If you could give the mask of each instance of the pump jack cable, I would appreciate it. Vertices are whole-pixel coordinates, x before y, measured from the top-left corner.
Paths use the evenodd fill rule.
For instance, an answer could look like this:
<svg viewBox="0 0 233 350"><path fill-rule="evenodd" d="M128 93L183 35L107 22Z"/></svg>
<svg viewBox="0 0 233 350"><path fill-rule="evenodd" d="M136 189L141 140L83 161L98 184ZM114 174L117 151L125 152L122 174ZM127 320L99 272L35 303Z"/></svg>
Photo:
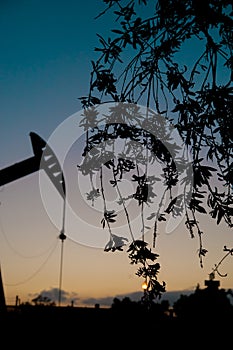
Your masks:
<svg viewBox="0 0 233 350"><path fill-rule="evenodd" d="M59 305L60 307L61 303L61 299L62 283L62 278L63 262L63 258L64 240L66 239L65 230L65 222L66 204L66 198L64 195L63 209L62 226L62 228L59 237L61 241L61 248L60 265L59 283L58 306Z"/></svg>

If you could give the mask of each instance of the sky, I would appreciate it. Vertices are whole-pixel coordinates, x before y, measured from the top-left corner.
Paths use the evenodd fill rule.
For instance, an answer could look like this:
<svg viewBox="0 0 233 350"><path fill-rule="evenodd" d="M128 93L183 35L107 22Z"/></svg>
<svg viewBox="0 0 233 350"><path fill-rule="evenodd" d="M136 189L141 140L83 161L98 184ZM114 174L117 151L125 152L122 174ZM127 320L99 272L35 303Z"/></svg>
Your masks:
<svg viewBox="0 0 233 350"><path fill-rule="evenodd" d="M0 3L0 40L1 44L0 67L0 112L1 128L0 147L1 151L0 170L33 155L29 132L34 132L47 141L69 121L82 113L80 102L78 98L88 93L91 67L91 61L97 57L94 48L98 43L97 33L105 35L113 25L113 19L109 16L95 18L104 8L103 2L97 0L75 1L50 1L25 0L19 2L14 0ZM126 295L136 299L142 293L141 280L135 275L136 267L131 265L126 251L105 252L102 239L96 238L102 229L98 218L99 212L81 201L74 210L79 219L71 225L75 233L69 232L69 221L67 225L67 238L63 243L63 257L61 258L62 243L59 236L62 225L63 201L44 174L40 171L3 186L0 190L0 262L7 304L14 304L17 295L21 302L29 302L40 293L48 296L56 302L60 283L62 280L62 303L66 305L74 301L75 305L88 305L92 306L96 303L105 306L110 304L114 297L122 298ZM213 267L223 256L223 246L232 247L232 233L223 223L217 226L208 218L201 219L204 229L203 241L208 253L204 259L204 268L200 267L198 256L198 238L192 240L182 223L171 233L160 232L157 241L156 251L159 255L159 261L161 268L158 279L166 282L165 298L172 293L183 293L193 291L198 284L202 287ZM230 256L219 269L223 274L227 272L227 277L220 279L221 288L233 289L233 261ZM79 181L73 177L68 189L75 192L79 186L81 192L85 191L85 182ZM85 212L90 212L89 221L85 216ZM80 142L76 146L80 152ZM53 201L48 203L51 194ZM60 274L62 260L62 279Z"/></svg>

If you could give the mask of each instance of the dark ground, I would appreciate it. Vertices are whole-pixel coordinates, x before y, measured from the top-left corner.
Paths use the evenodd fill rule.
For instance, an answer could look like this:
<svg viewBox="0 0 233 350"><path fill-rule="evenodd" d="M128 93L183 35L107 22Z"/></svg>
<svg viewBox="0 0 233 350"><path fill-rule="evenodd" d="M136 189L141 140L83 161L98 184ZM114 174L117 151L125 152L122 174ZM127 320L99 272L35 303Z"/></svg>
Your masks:
<svg viewBox="0 0 233 350"><path fill-rule="evenodd" d="M112 309L92 308L62 307L37 307L33 306L20 311L20 310L8 312L0 315L0 334L2 342L6 345L0 347L0 349L11 349L15 348L26 349L72 349L85 349L94 348L109 349L118 347L122 349L130 348L131 349L158 349L182 348L210 349L211 347L223 349L224 347L233 348L233 324L232 320L216 319L206 320L201 314L199 319L182 320L167 317L159 318L147 312L142 312L127 310L118 312Z"/></svg>

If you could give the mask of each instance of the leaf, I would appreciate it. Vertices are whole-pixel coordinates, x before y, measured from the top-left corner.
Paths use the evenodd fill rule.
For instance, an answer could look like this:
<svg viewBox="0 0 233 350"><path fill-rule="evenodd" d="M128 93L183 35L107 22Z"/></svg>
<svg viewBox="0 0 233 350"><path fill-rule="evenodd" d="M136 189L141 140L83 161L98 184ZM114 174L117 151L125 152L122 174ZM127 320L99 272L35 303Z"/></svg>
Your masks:
<svg viewBox="0 0 233 350"><path fill-rule="evenodd" d="M208 251L209 250L207 250L203 248L202 247L199 251L199 255L205 256Z"/></svg>
<svg viewBox="0 0 233 350"><path fill-rule="evenodd" d="M221 221L221 220L223 217L225 213L226 212L222 209L223 208L219 206L218 208L217 223L218 225Z"/></svg>
<svg viewBox="0 0 233 350"><path fill-rule="evenodd" d="M158 221L166 221L166 217L165 219L164 214L160 214L158 218Z"/></svg>
<svg viewBox="0 0 233 350"><path fill-rule="evenodd" d="M151 213L147 218L147 220L149 220L153 219L156 215L155 213Z"/></svg>
<svg viewBox="0 0 233 350"><path fill-rule="evenodd" d="M205 196L199 192L197 192L193 193L193 196L196 197L200 198L204 198Z"/></svg>
<svg viewBox="0 0 233 350"><path fill-rule="evenodd" d="M141 232L144 232L144 229L150 230L152 228L148 226L143 226L145 227L141 229Z"/></svg>
<svg viewBox="0 0 233 350"><path fill-rule="evenodd" d="M105 226L105 222L106 223L105 219L102 219L101 222L104 230Z"/></svg>
<svg viewBox="0 0 233 350"><path fill-rule="evenodd" d="M110 31L112 31L112 32L117 34L121 34L121 35L125 33L123 32L122 31L117 29L114 29Z"/></svg>
<svg viewBox="0 0 233 350"><path fill-rule="evenodd" d="M196 205L195 208L198 212L203 213L207 213L204 207L200 206L201 205Z"/></svg>
<svg viewBox="0 0 233 350"><path fill-rule="evenodd" d="M108 251L107 252L111 250L113 246L113 241L111 238L108 243L106 245L104 249L104 251Z"/></svg>
<svg viewBox="0 0 233 350"><path fill-rule="evenodd" d="M165 208L165 212L169 214L172 210L176 202L177 198L176 196L174 199L172 199L167 208L166 210Z"/></svg>

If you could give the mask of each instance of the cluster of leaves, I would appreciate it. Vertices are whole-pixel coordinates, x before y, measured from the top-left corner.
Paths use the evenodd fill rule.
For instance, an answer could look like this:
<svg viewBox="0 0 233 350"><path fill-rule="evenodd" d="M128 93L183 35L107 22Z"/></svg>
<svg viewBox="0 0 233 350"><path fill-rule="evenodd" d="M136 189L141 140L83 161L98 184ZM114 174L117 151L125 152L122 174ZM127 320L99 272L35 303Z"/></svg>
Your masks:
<svg viewBox="0 0 233 350"><path fill-rule="evenodd" d="M171 214L175 216L181 215L183 198L181 194L173 197L173 189L177 184L179 176L179 162L183 165L185 159L174 160L181 148L171 137L170 125L166 128L164 119L157 116L153 113L147 116L146 122L142 116L142 112L138 106L118 103L110 107L108 112L105 116L106 124L102 125L103 119L98 113L98 107L91 107L85 110L80 124L88 133L83 153L84 158L82 164L78 166L83 175L92 177L95 172L100 174L100 189L94 187L92 182L92 189L87 195L87 199L93 201L101 196L104 204L103 216L101 220L101 226L109 231L110 238L104 249L107 252L122 251L124 246L128 243L128 239L113 233L113 226L117 219L117 211L108 208L105 196L105 188L103 179L105 170L112 174L109 181L110 185L117 190L119 197L118 205L122 205L126 216L132 241L128 251L132 264L144 264L137 270L137 275L148 280L148 289L144 296L149 304L165 290L165 284L160 284L157 279L159 264L148 264L147 259L153 260L158 256L146 247L148 243L144 242L144 231L152 228L144 222L154 220L153 227L154 238L156 237L158 223L166 221L166 216ZM125 204L129 200L136 201L142 217L142 232L143 240L136 240L131 228L129 214ZM133 192L127 197L122 197L119 184L126 177L135 184ZM144 205L153 205L156 197L158 197L158 209L152 209L148 217L144 219ZM149 166L157 162L160 164L161 174L154 175L149 173ZM123 145L117 155L114 142L118 139L123 140ZM93 116L92 128L87 128L90 123L87 116ZM159 189L164 188L160 197L156 190L159 182ZM162 204L165 199L168 192L168 200L166 207ZM188 175L185 181L187 186L190 179ZM163 141L159 140L159 134Z"/></svg>
<svg viewBox="0 0 233 350"><path fill-rule="evenodd" d="M181 207L186 213L186 226L192 238L197 233L200 243L199 256L202 267L202 258L207 252L202 243L203 232L199 226L198 215L206 215L208 210L210 216L219 224L224 220L228 227L232 227L233 204L232 147L232 102L233 98L232 73L233 64L232 1L200 0L158 0L154 2L145 1L105 0L106 8L99 16L103 15L112 10L119 28L112 28L112 38L105 39L98 34L100 46L94 49L100 54L98 59L92 63L92 67L89 94L80 98L83 107L86 113L81 123L87 132L87 140L83 155L86 163L80 167L83 173L89 174L99 168L100 164L106 163L113 171L112 184L117 187L118 175L122 178L124 172L128 172L133 168L137 169L137 165L130 162L120 161L115 165L113 152L107 149L113 139L124 138L140 143L155 155L153 160L149 159L138 149L130 147L132 152L137 152L137 163L146 167L147 161L158 161L164 163L163 171L165 191L170 191L178 182L177 170L173 160L176 154L170 154L164 144L145 131L149 126L140 129L130 124L130 114L126 111L116 118L116 123L109 125L105 117L106 128L99 128L94 106L109 101L134 104L134 116L142 123L141 116L137 114L136 105L142 101L146 106L170 119L192 155L191 171L193 175L192 193L189 205L179 202L180 198L172 196L166 211L154 213L154 238L157 231L157 223L166 220L166 215L178 215ZM150 180L146 171L142 174L136 173L131 180L137 182L137 189L133 196L142 208L144 204L155 199ZM191 59L184 61L186 45L191 45ZM98 147L103 141L106 142L106 149L98 152ZM97 153L90 154L93 147ZM114 110L110 118L113 120ZM141 18L144 12L146 18ZM94 134L88 131L95 130Z"/></svg>
<svg viewBox="0 0 233 350"><path fill-rule="evenodd" d="M143 278L146 282L146 288L144 289L144 293L142 301L148 306L152 304L154 300L161 297L162 293L166 291L165 286L166 286L165 282L159 283L157 276L159 272L160 268L160 263L149 263L150 261L153 262L160 256L157 254L152 252L151 249L148 249L148 243L142 240L134 240L129 246L127 251L131 260L131 264L140 264L140 266L137 270L136 275Z"/></svg>

